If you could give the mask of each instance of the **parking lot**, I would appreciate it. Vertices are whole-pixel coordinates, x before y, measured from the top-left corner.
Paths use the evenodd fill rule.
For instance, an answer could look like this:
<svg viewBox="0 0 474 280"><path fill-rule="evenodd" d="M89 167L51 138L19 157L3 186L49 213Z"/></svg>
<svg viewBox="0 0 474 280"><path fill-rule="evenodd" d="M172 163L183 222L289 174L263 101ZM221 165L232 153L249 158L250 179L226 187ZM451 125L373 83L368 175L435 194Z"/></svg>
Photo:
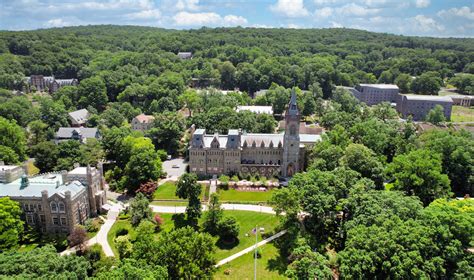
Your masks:
<svg viewBox="0 0 474 280"><path fill-rule="evenodd" d="M167 174L168 177L174 177L176 178L180 176L186 172L186 169L187 163L185 163L183 158L174 158L176 159L167 160L163 162L163 169Z"/></svg>

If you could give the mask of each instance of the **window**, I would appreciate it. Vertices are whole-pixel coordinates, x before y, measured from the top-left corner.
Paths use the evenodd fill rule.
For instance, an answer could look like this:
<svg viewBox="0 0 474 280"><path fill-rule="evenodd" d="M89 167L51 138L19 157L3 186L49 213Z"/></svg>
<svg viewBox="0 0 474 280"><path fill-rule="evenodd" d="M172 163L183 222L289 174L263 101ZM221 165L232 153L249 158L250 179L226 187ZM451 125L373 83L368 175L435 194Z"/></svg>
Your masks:
<svg viewBox="0 0 474 280"><path fill-rule="evenodd" d="M38 211L42 211L42 205L40 204L38 204Z"/></svg>
<svg viewBox="0 0 474 280"><path fill-rule="evenodd" d="M57 212L58 211L56 202L51 202L50 206L51 208L51 212Z"/></svg>
<svg viewBox="0 0 474 280"><path fill-rule="evenodd" d="M63 202L59 202L59 212L65 212L65 206Z"/></svg>
<svg viewBox="0 0 474 280"><path fill-rule="evenodd" d="M66 218L65 217L61 217L60 221L61 219L61 225L66 225L67 223L66 222Z"/></svg>
<svg viewBox="0 0 474 280"><path fill-rule="evenodd" d="M57 217L53 217L53 224L55 225L59 225L59 218Z"/></svg>
<svg viewBox="0 0 474 280"><path fill-rule="evenodd" d="M34 211L34 205L33 204L29 204L29 209L30 211Z"/></svg>
<svg viewBox="0 0 474 280"><path fill-rule="evenodd" d="M41 223L45 223L45 215L40 215L40 219Z"/></svg>
<svg viewBox="0 0 474 280"><path fill-rule="evenodd" d="M26 219L28 224L34 224L34 220L32 215L26 215Z"/></svg>

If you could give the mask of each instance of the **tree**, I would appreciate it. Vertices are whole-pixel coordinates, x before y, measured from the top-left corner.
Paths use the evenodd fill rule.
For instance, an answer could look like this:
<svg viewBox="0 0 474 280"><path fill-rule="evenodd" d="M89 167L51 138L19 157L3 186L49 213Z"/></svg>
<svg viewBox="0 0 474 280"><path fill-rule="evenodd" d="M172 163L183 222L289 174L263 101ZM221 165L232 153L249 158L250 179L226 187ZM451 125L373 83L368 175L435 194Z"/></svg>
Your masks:
<svg viewBox="0 0 474 280"><path fill-rule="evenodd" d="M328 265L328 260L324 256L317 252L312 251L310 246L304 244L294 249L289 258L291 262L288 266L286 271L285 276L291 279L333 279L333 275L331 270Z"/></svg>
<svg viewBox="0 0 474 280"><path fill-rule="evenodd" d="M48 279L60 278L67 279L87 279L88 273L87 273L91 268L90 263L83 257L79 257L74 255L62 256L59 255L53 246L48 244L42 247L38 247L26 252L5 252L0 255L0 274L2 277L23 279L37 279L41 278Z"/></svg>
<svg viewBox="0 0 474 280"><path fill-rule="evenodd" d="M461 132L436 130L432 130L422 134L419 138L424 148L441 155L443 169L443 173L447 174L451 182L452 189L458 196L462 196L474 193L474 175L472 163L474 159L474 140L469 132Z"/></svg>
<svg viewBox="0 0 474 280"><path fill-rule="evenodd" d="M392 163L387 166L386 171L387 175L395 181L393 183L394 189L403 191L409 195L417 195L425 206L437 198L447 197L451 195L450 182L448 176L442 173L441 156L428 150L413 150L407 154L398 155L394 158Z"/></svg>
<svg viewBox="0 0 474 280"><path fill-rule="evenodd" d="M442 80L439 77L432 73L423 73L423 74L414 79L411 84L411 90L416 94L433 95L437 95L440 88L442 84Z"/></svg>
<svg viewBox="0 0 474 280"><path fill-rule="evenodd" d="M11 165L20 164L20 161L18 156L14 150L9 147L4 146L0 145L0 161L1 161L6 165Z"/></svg>
<svg viewBox="0 0 474 280"><path fill-rule="evenodd" d="M396 119L398 118L398 114L396 110L387 102L384 102L371 107L374 116L383 121L386 121L392 119Z"/></svg>
<svg viewBox="0 0 474 280"><path fill-rule="evenodd" d="M168 274L166 268L164 267L152 264L150 265L146 264L146 265L139 261L131 259L124 259L120 265L120 266L110 269L112 270L100 272L94 277L99 280L118 279L168 279Z"/></svg>
<svg viewBox="0 0 474 280"><path fill-rule="evenodd" d="M68 119L67 112L63 104L59 102L56 102L50 99L45 97L40 99L40 116L41 120L54 130L56 130L60 127L68 126Z"/></svg>
<svg viewBox="0 0 474 280"><path fill-rule="evenodd" d="M223 216L223 210L219 201L219 197L218 194L214 193L212 194L211 194L208 207L208 211L205 212L204 220L202 225L203 231L207 232L212 235L214 236L218 234L219 232L219 223L221 220Z"/></svg>
<svg viewBox="0 0 474 280"><path fill-rule="evenodd" d="M35 158L35 166L39 168L41 172L49 172L55 170L59 156L59 151L57 145L49 141L45 141L37 144L37 145L31 147L30 152L31 156Z"/></svg>
<svg viewBox="0 0 474 280"><path fill-rule="evenodd" d="M162 149L166 150L168 154L177 154L181 138L185 129L184 119L177 113L169 112L164 113L156 115L151 129L146 134L152 139L154 144L157 149Z"/></svg>
<svg viewBox="0 0 474 280"><path fill-rule="evenodd" d="M363 177L368 178L374 181L377 187L381 188L383 185L383 166L376 157L375 153L371 150L363 145L359 144L350 144L346 149L343 156L340 160L342 165L346 166L351 169L360 173Z"/></svg>
<svg viewBox="0 0 474 280"><path fill-rule="evenodd" d="M235 217L231 216L224 216L219 222L217 227L220 238L227 241L231 241L232 242L236 240L239 234L240 228L240 227Z"/></svg>
<svg viewBox="0 0 474 280"><path fill-rule="evenodd" d="M454 85L457 89L459 93L463 94L474 95L474 73L469 74L459 74L449 80L450 83ZM474 72L474 63L471 63L473 71Z"/></svg>
<svg viewBox="0 0 474 280"><path fill-rule="evenodd" d="M122 186L127 188L130 192L135 192L142 183L157 180L162 174L162 170L161 161L154 147L149 138L128 136L123 141L123 148L126 154L122 156L127 158L122 179Z"/></svg>
<svg viewBox="0 0 474 280"><path fill-rule="evenodd" d="M49 137L48 132L48 125L40 120L36 120L31 122L28 124L28 130L30 135L29 140L29 144L31 145L35 145L41 142L47 141Z"/></svg>
<svg viewBox="0 0 474 280"><path fill-rule="evenodd" d="M220 65L219 69L221 77L221 82L223 89L228 89L232 90L235 86L235 77L236 69L233 64L229 61L225 61Z"/></svg>
<svg viewBox="0 0 474 280"><path fill-rule="evenodd" d="M0 116L0 146L2 146L10 148L9 152L14 151L19 161L25 160L26 156L26 137L24 132L22 128L17 125L15 121L10 121Z"/></svg>
<svg viewBox="0 0 474 280"><path fill-rule="evenodd" d="M179 103L180 103L182 107L184 107L188 109L190 113L190 117L192 116L192 112L197 109L199 109L199 105L202 103L202 99L200 95L194 90L188 89L183 94L178 97Z"/></svg>
<svg viewBox="0 0 474 280"><path fill-rule="evenodd" d="M78 95L80 96L79 101L79 105L83 107L91 106L100 112L104 109L108 101L108 97L106 91L106 87L104 82L101 78L97 77L91 77L81 81L78 87Z"/></svg>
<svg viewBox="0 0 474 280"><path fill-rule="evenodd" d="M82 226L78 225L75 225L68 237L69 245L72 247L77 246L79 249L79 251L83 252L85 248L85 242L87 238L87 233L86 229Z"/></svg>
<svg viewBox="0 0 474 280"><path fill-rule="evenodd" d="M19 239L23 232L23 222L20 217L22 213L19 203L10 199L9 197L2 197L0 200L0 250L6 250L15 247L18 243Z"/></svg>
<svg viewBox="0 0 474 280"><path fill-rule="evenodd" d="M426 117L426 121L427 121L433 124L437 125L445 121L446 119L444 114L444 110L442 106L440 105L436 105L434 108L429 111L427 116Z"/></svg>
<svg viewBox="0 0 474 280"><path fill-rule="evenodd" d="M142 221L147 220L151 220L153 216L152 214L153 214L149 206L149 201L144 194L138 192L134 199L130 202L130 208L131 224L134 226L138 226Z"/></svg>
<svg viewBox="0 0 474 280"><path fill-rule="evenodd" d="M115 238L114 243L115 241L115 245L119 254L120 259L124 259L129 257L131 255L132 251L132 244L130 241L128 236L127 235L123 235Z"/></svg>
<svg viewBox="0 0 474 280"><path fill-rule="evenodd" d="M188 220L192 226L197 226L197 220L201 215L201 203L199 197L201 190L201 186L197 182L197 178L196 174L192 173L184 173L178 180L176 187L176 194L179 198L184 199L188 199L188 204L186 208L186 212Z"/></svg>
<svg viewBox="0 0 474 280"><path fill-rule="evenodd" d="M410 89L411 80L412 80L411 76L403 73L399 75L398 76L395 80L395 84L398 86L401 93L408 93Z"/></svg>
<svg viewBox="0 0 474 280"><path fill-rule="evenodd" d="M157 183L153 181L148 181L150 182L142 183L140 186L137 190L137 191L135 192L144 194L148 199L151 199L158 186L158 184Z"/></svg>
<svg viewBox="0 0 474 280"><path fill-rule="evenodd" d="M302 109L302 115L305 116L309 116L315 113L316 111L316 99L312 94L308 93L304 93L303 98L303 103L304 105Z"/></svg>
<svg viewBox="0 0 474 280"><path fill-rule="evenodd" d="M213 238L208 233L199 233L189 227L185 227L163 233L158 241L157 247L160 250L156 253L158 256L158 264L166 266L168 270L168 274L171 279L183 279L196 278L198 279L211 278L215 268L215 256L214 258L215 247Z"/></svg>

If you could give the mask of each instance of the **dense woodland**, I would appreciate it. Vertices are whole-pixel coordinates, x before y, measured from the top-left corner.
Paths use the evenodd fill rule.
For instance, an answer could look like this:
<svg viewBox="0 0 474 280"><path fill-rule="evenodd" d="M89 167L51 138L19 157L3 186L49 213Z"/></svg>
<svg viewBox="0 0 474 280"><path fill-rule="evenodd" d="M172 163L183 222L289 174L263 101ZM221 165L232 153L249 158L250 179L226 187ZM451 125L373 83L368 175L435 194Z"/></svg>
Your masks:
<svg viewBox="0 0 474 280"><path fill-rule="evenodd" d="M185 216L189 226L165 234L157 240L152 237L159 220L153 218L146 199L140 193L156 187L155 181L164 175L161 164L168 154L185 155L189 134L186 130L193 124L211 131L224 133L231 128L241 128L247 131L271 133L276 130L277 120L272 116L234 111L238 104L272 105L277 116L284 111L292 88L297 91L299 108L306 121L323 126L327 132L308 154L308 170L293 177L288 186L275 192L270 202L278 213L285 212L279 227L290 232L276 242L281 257L283 275L293 279L330 279L336 274L342 279L474 279L474 257L466 249L474 247L474 202L470 200L454 200L455 196L474 195L474 139L471 133L450 128L419 133L411 120L400 122L396 111L387 103L367 107L337 85L353 86L358 83L396 83L402 91L420 94L436 94L441 86L455 86L463 94L474 94L474 39L452 39L409 37L346 29L298 30L279 29L225 28L182 31L142 27L90 26L18 32L0 32L0 159L7 164L18 164L32 156L41 172L69 169L76 163L93 164L107 159L107 180L112 189L138 194L131 211L133 225L139 233L136 240L122 240L121 261L100 257L100 248L91 248L81 256L59 257L50 245L26 253L13 251L27 238L19 217L22 211L13 201L3 200L0 206L2 250L7 251L0 255L0 275L18 275L29 278L57 276L82 279L93 276L102 279L130 277L170 278L213 277L213 235L239 231L231 217L223 218L216 197L203 225L196 224L201 215L199 195L201 189L193 174L186 174L177 196L190 200ZM82 145L74 140L56 144L52 140L58 127L68 126L67 112L86 107L92 114L87 126L99 127L103 139ZM33 74L53 75L58 78L79 78L78 87L64 87L52 95L35 93L21 94L11 91L25 89L23 78ZM130 120L139 113L154 114L155 120L151 129L144 134L130 129ZM444 121L442 114L433 109L427 120L436 124ZM224 94L214 89L196 90L189 85L243 91ZM194 59L183 60L175 56L178 51L193 51ZM269 89L266 93L254 99L249 96L260 89ZM31 265L35 259L45 260Z"/></svg>

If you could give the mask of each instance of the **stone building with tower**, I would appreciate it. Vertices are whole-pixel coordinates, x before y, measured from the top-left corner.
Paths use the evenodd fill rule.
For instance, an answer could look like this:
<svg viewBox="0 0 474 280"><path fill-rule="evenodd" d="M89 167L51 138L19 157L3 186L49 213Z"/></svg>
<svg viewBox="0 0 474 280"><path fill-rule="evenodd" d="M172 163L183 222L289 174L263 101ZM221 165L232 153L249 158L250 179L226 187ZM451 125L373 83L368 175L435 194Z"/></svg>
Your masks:
<svg viewBox="0 0 474 280"><path fill-rule="evenodd" d="M191 137L189 149L189 167L191 172L201 175L239 174L243 176L252 175L257 175L269 177L290 177L303 170L306 164L306 151L317 142L321 140L321 136L317 134L300 134L300 120L301 116L297 104L296 93L292 90L291 99L284 114L285 122L285 129L283 133L265 134L246 133L238 129L229 129L228 135L212 134L206 134L205 129L196 129Z"/></svg>
<svg viewBox="0 0 474 280"><path fill-rule="evenodd" d="M102 173L102 167L95 168L91 167L78 167L70 171L40 174L32 177L28 177L23 167L19 166L12 166L0 165L0 197L9 197L13 200L18 202L23 212L22 217L26 224L44 233L69 233L76 224L83 224L88 218L97 216L106 200L106 194L104 188L104 181Z"/></svg>

